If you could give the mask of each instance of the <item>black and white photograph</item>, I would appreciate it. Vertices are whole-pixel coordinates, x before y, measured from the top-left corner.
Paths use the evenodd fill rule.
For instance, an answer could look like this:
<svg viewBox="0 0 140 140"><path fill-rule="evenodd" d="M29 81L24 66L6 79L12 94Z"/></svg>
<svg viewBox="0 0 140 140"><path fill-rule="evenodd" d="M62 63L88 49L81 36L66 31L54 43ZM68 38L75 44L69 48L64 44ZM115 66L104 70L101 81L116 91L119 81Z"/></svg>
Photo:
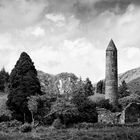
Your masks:
<svg viewBox="0 0 140 140"><path fill-rule="evenodd" d="M140 140L140 0L0 0L0 140Z"/></svg>

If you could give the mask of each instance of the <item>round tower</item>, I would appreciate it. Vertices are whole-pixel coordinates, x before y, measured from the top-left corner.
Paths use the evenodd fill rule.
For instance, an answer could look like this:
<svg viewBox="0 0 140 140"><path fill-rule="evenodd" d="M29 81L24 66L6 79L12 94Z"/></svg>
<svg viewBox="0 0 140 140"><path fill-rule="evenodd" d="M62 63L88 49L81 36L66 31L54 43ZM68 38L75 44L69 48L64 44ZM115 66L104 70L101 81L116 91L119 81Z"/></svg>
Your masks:
<svg viewBox="0 0 140 140"><path fill-rule="evenodd" d="M108 101L115 107L117 107L118 97L118 75L117 60L117 49L112 39L111 40L106 50L106 71L105 86L105 98L110 100Z"/></svg>

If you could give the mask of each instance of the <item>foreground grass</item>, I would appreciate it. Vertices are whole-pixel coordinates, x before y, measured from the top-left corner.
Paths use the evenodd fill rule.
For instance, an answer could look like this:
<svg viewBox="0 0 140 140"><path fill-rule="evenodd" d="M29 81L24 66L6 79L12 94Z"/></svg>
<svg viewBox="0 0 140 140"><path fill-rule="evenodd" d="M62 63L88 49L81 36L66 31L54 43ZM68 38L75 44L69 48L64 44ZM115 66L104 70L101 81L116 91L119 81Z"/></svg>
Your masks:
<svg viewBox="0 0 140 140"><path fill-rule="evenodd" d="M32 130L32 132L28 133L21 133L21 132L11 128L8 130L0 131L0 140L139 140L140 138L140 127L138 126L131 127L127 126L113 126L115 127L108 126L100 128L96 127L82 128L75 128L59 129L55 129L51 127L44 127L40 126Z"/></svg>

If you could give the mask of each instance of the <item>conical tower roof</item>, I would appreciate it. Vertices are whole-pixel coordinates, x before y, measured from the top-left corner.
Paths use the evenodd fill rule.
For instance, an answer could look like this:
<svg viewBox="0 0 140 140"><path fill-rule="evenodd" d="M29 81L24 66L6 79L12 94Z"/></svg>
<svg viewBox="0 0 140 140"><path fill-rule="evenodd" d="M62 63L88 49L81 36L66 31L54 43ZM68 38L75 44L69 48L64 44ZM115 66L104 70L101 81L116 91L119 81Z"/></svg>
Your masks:
<svg viewBox="0 0 140 140"><path fill-rule="evenodd" d="M111 40L106 50L107 51L117 51L117 49L115 45L113 40L111 38Z"/></svg>

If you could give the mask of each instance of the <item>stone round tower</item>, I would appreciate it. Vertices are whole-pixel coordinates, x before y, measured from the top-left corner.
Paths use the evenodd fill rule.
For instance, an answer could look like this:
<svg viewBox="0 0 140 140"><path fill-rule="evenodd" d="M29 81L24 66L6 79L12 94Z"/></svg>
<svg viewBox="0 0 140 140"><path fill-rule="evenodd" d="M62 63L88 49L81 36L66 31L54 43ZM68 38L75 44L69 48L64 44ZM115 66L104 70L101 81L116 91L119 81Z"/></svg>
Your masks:
<svg viewBox="0 0 140 140"><path fill-rule="evenodd" d="M117 107L118 97L118 75L117 60L117 49L112 39L111 40L106 50L106 71L105 86L105 98L110 100L108 101L115 107Z"/></svg>

